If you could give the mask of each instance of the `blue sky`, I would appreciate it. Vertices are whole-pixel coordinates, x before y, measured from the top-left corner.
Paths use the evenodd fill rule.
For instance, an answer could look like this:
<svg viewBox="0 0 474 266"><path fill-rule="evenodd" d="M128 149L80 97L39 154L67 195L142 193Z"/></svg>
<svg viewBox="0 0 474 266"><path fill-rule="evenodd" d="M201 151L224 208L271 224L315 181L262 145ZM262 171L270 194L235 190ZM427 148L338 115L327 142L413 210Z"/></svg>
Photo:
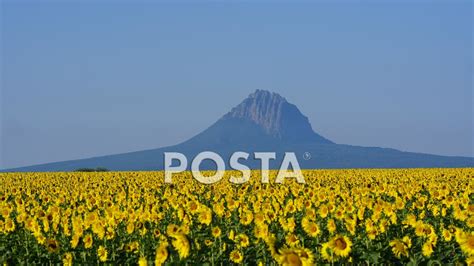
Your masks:
<svg viewBox="0 0 474 266"><path fill-rule="evenodd" d="M472 5L471 1L400 3L341 2L335 3L199 3L160 4L123 2L119 4L82 2L53 2L43 3L3 1L1 20L1 147L0 168L4 168L160 147L174 144L193 136L210 125L257 88L278 92L300 108L309 119L315 131L336 142L356 145L389 147L410 151L449 155L473 156L473 129L472 80L473 76L472 27Z"/></svg>

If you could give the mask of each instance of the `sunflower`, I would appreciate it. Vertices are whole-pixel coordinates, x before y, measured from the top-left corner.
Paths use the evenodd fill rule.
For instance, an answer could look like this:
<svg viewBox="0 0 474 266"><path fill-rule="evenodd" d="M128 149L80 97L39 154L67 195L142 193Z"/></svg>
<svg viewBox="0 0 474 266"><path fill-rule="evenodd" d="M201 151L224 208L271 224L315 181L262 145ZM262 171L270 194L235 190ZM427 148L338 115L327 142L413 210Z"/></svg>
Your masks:
<svg viewBox="0 0 474 266"><path fill-rule="evenodd" d="M321 249L321 255L324 260L331 262L333 262L335 258L334 259L333 252L330 247L330 242L325 242L327 243L323 243Z"/></svg>
<svg viewBox="0 0 474 266"><path fill-rule="evenodd" d="M333 219L329 219L327 225L327 229L331 234L335 232L337 228L334 220Z"/></svg>
<svg viewBox="0 0 474 266"><path fill-rule="evenodd" d="M334 254L340 257L347 257L349 254L351 250L352 243L348 237L340 235L336 235L330 242L330 246L331 248L334 252Z"/></svg>
<svg viewBox="0 0 474 266"><path fill-rule="evenodd" d="M180 229L179 228L177 225L173 224L169 224L167 227L166 231L167 235L173 237L178 234Z"/></svg>
<svg viewBox="0 0 474 266"><path fill-rule="evenodd" d="M99 258L99 259L101 262L105 262L107 260L107 256L108 254L107 249L102 246L99 246L98 251L97 249L97 254Z"/></svg>
<svg viewBox="0 0 474 266"><path fill-rule="evenodd" d="M129 235L131 235L134 231L134 223L132 221L128 221L130 222L127 224L126 230Z"/></svg>
<svg viewBox="0 0 474 266"><path fill-rule="evenodd" d="M203 207L199 213L198 217L198 221L202 224L208 225L211 223L212 219L212 212L209 208L205 207Z"/></svg>
<svg viewBox="0 0 474 266"><path fill-rule="evenodd" d="M230 254L230 257L229 257L232 262L237 263L241 263L243 261L243 257L241 252L237 250L233 250Z"/></svg>
<svg viewBox="0 0 474 266"><path fill-rule="evenodd" d="M217 238L221 236L221 230L220 228L216 226L217 227L213 227L212 230L212 234L214 238Z"/></svg>
<svg viewBox="0 0 474 266"><path fill-rule="evenodd" d="M243 212L240 216L240 223L243 225L249 225L253 220L253 213L250 211L247 211Z"/></svg>
<svg viewBox="0 0 474 266"><path fill-rule="evenodd" d="M423 234L425 237L429 237L434 234L435 234L434 228L430 225L429 224L425 224L423 230Z"/></svg>
<svg viewBox="0 0 474 266"><path fill-rule="evenodd" d="M466 225L472 229L474 229L474 215L472 216L466 221Z"/></svg>
<svg viewBox="0 0 474 266"><path fill-rule="evenodd" d="M148 264L146 257L141 256L138 261L138 266L147 266Z"/></svg>
<svg viewBox="0 0 474 266"><path fill-rule="evenodd" d="M326 218L328 214L328 209L326 205L322 205L320 209L319 210L319 214L321 218Z"/></svg>
<svg viewBox="0 0 474 266"><path fill-rule="evenodd" d="M466 260L466 265L469 266L474 266L474 256L470 257L469 256Z"/></svg>
<svg viewBox="0 0 474 266"><path fill-rule="evenodd" d="M298 242L300 241L298 237L294 234L291 233L286 235L285 240L288 245L293 247L294 246L295 246L300 243Z"/></svg>
<svg viewBox="0 0 474 266"><path fill-rule="evenodd" d="M224 203L218 203L220 204L215 204L213 207L214 212L218 217L222 217L225 213L225 208L223 204Z"/></svg>
<svg viewBox="0 0 474 266"><path fill-rule="evenodd" d="M310 223L307 228L307 232L309 236L314 237L318 236L320 233L321 232L319 226L315 223Z"/></svg>
<svg viewBox="0 0 474 266"><path fill-rule="evenodd" d="M389 242L390 247L392 247L392 251L395 255L398 258L402 257L400 256L408 257L408 252L411 245L411 240L407 237L402 238L404 239L396 239Z"/></svg>
<svg viewBox="0 0 474 266"><path fill-rule="evenodd" d="M12 219L8 218L7 219L4 224L5 231L8 232L13 232L15 229L15 223Z"/></svg>
<svg viewBox="0 0 474 266"><path fill-rule="evenodd" d="M228 237L230 240L234 240L235 238L235 234L234 230L231 230L228 235Z"/></svg>
<svg viewBox="0 0 474 266"><path fill-rule="evenodd" d="M414 227L417 223L417 219L415 215L413 214L408 214L406 218L403 222L403 224L404 224Z"/></svg>
<svg viewBox="0 0 474 266"><path fill-rule="evenodd" d="M377 229L374 227L370 227L366 229L366 232L367 236L370 240L374 240L377 237L378 233Z"/></svg>
<svg viewBox="0 0 474 266"><path fill-rule="evenodd" d="M425 230L425 224L423 222L419 221L418 220L414 226L415 230L415 235L419 237L420 237L424 236L426 231Z"/></svg>
<svg viewBox="0 0 474 266"><path fill-rule="evenodd" d="M62 260L64 266L70 266L72 265L73 257L72 253L68 252L63 255Z"/></svg>
<svg viewBox="0 0 474 266"><path fill-rule="evenodd" d="M302 227L303 229L309 236L314 237L318 236L320 232L320 230L317 224L313 222L310 222L309 219L305 218L303 218L302 221Z"/></svg>
<svg viewBox="0 0 474 266"><path fill-rule="evenodd" d="M304 265L313 265L314 256L311 251L307 248L299 248L298 251L298 253L303 262Z"/></svg>
<svg viewBox="0 0 474 266"><path fill-rule="evenodd" d="M178 234L172 242L172 244L175 249L178 253L180 258L185 258L189 256L190 249L190 245L188 240L186 236L183 234Z"/></svg>
<svg viewBox="0 0 474 266"><path fill-rule="evenodd" d="M474 233L465 233L460 242L459 242L461 249L466 255L470 256L474 256Z"/></svg>
<svg viewBox="0 0 474 266"><path fill-rule="evenodd" d="M87 234L84 238L84 240L83 238L85 248L88 249L92 247L93 242L93 238L91 234Z"/></svg>
<svg viewBox="0 0 474 266"><path fill-rule="evenodd" d="M265 223L265 215L261 213L256 213L254 216L254 221L255 225L259 226Z"/></svg>
<svg viewBox="0 0 474 266"><path fill-rule="evenodd" d="M238 236L237 234L236 240L237 240L239 245L244 248L249 246L250 243L249 238L247 235L243 234L239 234Z"/></svg>
<svg viewBox="0 0 474 266"><path fill-rule="evenodd" d="M58 251L59 247L59 243L55 240L54 239L50 239L46 241L46 246L48 250L50 253L54 253L54 252Z"/></svg>
<svg viewBox="0 0 474 266"><path fill-rule="evenodd" d="M194 214L199 210L199 206L198 202L194 201L189 201L187 204L187 209L193 214Z"/></svg>
<svg viewBox="0 0 474 266"><path fill-rule="evenodd" d="M76 248L79 242L80 238L81 237L77 234L75 234L72 236L72 240L71 238L70 243L72 248Z"/></svg>
<svg viewBox="0 0 474 266"><path fill-rule="evenodd" d="M136 241L134 241L130 243L126 246L126 251L128 252L132 252L137 253L139 248L139 243Z"/></svg>
<svg viewBox="0 0 474 266"><path fill-rule="evenodd" d="M344 210L341 206L335 213L335 215L336 219L341 220L344 216L345 212L344 214Z"/></svg>
<svg viewBox="0 0 474 266"><path fill-rule="evenodd" d="M433 243L431 241L427 241L423 244L422 248L422 252L423 256L428 257L430 257L432 255L433 251Z"/></svg>
<svg viewBox="0 0 474 266"><path fill-rule="evenodd" d="M405 245L409 248L411 248L412 244L412 242L409 236L404 236L402 240Z"/></svg>
<svg viewBox="0 0 474 266"><path fill-rule="evenodd" d="M453 236L449 230L445 229L442 230L442 235L445 242L449 242L451 241Z"/></svg>
<svg viewBox="0 0 474 266"><path fill-rule="evenodd" d="M362 208L359 208L357 212L357 216L359 220L364 220L365 211L365 207L360 207Z"/></svg>
<svg viewBox="0 0 474 266"><path fill-rule="evenodd" d="M275 256L277 261L280 265L288 265L286 266L301 265L305 266L308 265L313 265L313 256L310 250L309 249L299 248L298 247L290 248L285 247L279 250L277 255Z"/></svg>
<svg viewBox="0 0 474 266"><path fill-rule="evenodd" d="M211 246L214 242L210 239L205 239L204 244L207 246Z"/></svg>
<svg viewBox="0 0 474 266"><path fill-rule="evenodd" d="M168 247L168 243L165 239L164 241L160 242L160 244L156 250L155 259L155 265L161 265L167 260L168 256L168 252L167 247Z"/></svg>
<svg viewBox="0 0 474 266"><path fill-rule="evenodd" d="M280 265L292 266L296 266L303 265L303 263L301 259L296 252L292 252L294 251L284 249L284 250L279 251L281 252L281 254L278 259L278 261Z"/></svg>

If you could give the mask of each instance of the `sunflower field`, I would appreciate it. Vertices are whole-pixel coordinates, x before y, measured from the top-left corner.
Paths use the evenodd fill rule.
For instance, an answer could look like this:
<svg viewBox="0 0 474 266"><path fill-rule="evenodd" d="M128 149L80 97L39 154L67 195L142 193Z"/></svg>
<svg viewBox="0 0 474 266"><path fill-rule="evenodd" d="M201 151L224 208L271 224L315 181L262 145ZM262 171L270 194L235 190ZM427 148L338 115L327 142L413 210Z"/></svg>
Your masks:
<svg viewBox="0 0 474 266"><path fill-rule="evenodd" d="M200 184L187 172L173 175L173 184L164 183L164 172L116 172L6 173L0 174L0 261L3 265L32 264L53 264L210 265L238 264L255 265L378 264L442 265L449 264L474 265L474 169L303 170L306 184L299 184L290 178L282 184L270 183L262 185L259 171L253 171L249 183L238 185L227 182L227 177L241 172L228 171L220 182L210 185ZM277 172L271 171L270 180L274 180Z"/></svg>

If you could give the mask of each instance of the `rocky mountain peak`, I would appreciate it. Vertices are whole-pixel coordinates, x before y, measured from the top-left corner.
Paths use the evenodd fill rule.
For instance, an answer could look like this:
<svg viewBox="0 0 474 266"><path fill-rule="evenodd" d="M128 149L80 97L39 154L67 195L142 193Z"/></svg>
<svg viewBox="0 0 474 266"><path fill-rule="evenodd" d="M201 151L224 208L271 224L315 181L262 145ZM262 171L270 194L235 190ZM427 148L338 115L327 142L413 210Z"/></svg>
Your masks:
<svg viewBox="0 0 474 266"><path fill-rule="evenodd" d="M296 106L290 103L283 97L276 93L263 90L256 90L224 116L222 119L240 119L252 121L264 130L267 135L283 140L303 140L314 141L324 143L333 143L328 140L320 136L313 131L307 117L302 114Z"/></svg>

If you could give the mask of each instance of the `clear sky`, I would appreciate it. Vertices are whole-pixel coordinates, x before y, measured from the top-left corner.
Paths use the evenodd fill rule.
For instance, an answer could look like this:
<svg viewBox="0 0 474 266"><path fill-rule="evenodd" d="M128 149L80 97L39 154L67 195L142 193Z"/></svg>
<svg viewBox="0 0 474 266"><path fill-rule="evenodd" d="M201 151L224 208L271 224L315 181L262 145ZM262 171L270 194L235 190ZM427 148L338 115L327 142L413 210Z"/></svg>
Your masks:
<svg viewBox="0 0 474 266"><path fill-rule="evenodd" d="M6 0L1 5L1 147L0 168L5 168L161 147L184 141L209 126L256 89L264 89L277 92L299 107L309 119L316 132L338 143L396 148L402 150L447 155L473 156L473 84L472 1L455 1L375 4L371 2L305 3L198 3L160 4L123 2L119 4L103 2L99 4L86 1L38 3Z"/></svg>

